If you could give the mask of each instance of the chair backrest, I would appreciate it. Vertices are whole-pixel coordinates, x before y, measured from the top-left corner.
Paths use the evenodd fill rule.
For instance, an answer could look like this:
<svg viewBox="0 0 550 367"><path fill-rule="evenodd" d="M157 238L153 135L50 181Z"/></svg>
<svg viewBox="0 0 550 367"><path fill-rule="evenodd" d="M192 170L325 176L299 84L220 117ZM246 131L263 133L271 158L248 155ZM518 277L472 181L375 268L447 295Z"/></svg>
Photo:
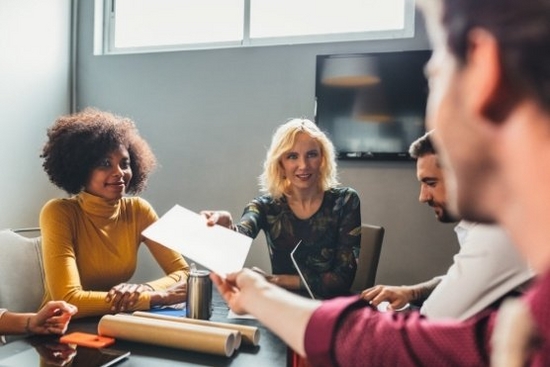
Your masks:
<svg viewBox="0 0 550 367"><path fill-rule="evenodd" d="M41 251L41 236L27 237L15 232L19 230L4 229L0 231L0 308L6 308L11 311L22 312L35 312L41 304L44 292L44 274ZM29 231L34 231L38 234L38 229L24 229L22 232L32 233Z"/></svg>
<svg viewBox="0 0 550 367"><path fill-rule="evenodd" d="M375 283L376 274L380 256L385 231L383 227L374 225L362 224L361 229L361 245L355 278L351 288L352 292L357 293L367 288L372 287Z"/></svg>

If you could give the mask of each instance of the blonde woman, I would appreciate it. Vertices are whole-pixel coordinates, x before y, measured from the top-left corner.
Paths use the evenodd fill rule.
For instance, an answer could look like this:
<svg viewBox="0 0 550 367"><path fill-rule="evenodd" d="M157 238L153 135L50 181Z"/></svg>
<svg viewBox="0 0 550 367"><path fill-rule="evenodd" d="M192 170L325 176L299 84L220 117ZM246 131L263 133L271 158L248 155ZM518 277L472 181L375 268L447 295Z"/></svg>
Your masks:
<svg viewBox="0 0 550 367"><path fill-rule="evenodd" d="M220 224L254 238L263 230L268 244L273 275L266 276L270 282L289 290L301 293L305 288L290 258L291 251L302 241L294 256L308 284L316 297L325 298L348 294L356 272L356 260L360 246L360 200L355 190L347 187L339 187L334 148L331 142L315 123L305 119L292 119L279 127L273 136L264 165L264 170L260 177L260 187L263 194L253 200L246 206L239 222L233 223L230 213L226 211L202 211L209 225Z"/></svg>

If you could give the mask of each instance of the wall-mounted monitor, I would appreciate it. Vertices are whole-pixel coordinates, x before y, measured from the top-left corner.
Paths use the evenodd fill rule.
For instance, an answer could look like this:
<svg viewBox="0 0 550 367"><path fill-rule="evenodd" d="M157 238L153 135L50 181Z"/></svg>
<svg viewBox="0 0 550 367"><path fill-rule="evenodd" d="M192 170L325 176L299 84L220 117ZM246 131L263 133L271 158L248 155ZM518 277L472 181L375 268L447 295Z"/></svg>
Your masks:
<svg viewBox="0 0 550 367"><path fill-rule="evenodd" d="M410 160L408 149L411 143L425 132L424 122L428 87L423 69L431 54L430 50L387 52L356 54L318 55L316 61L316 108L315 119L320 128L328 134L334 144L340 159L385 160Z"/></svg>

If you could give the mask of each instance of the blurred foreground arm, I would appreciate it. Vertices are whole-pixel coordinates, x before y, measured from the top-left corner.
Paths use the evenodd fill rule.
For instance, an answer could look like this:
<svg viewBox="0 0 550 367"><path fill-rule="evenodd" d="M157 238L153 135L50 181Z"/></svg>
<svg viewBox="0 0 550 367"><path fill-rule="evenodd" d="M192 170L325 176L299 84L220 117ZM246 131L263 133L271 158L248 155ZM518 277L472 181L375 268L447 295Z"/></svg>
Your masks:
<svg viewBox="0 0 550 367"><path fill-rule="evenodd" d="M244 269L239 272L227 275L225 279L216 274L211 274L211 278L222 296L232 310L238 314L248 313L256 317L260 322L271 330L302 356L305 356L304 339L306 327L313 312L321 305L321 301L315 301L293 294L266 281L263 276L248 269Z"/></svg>

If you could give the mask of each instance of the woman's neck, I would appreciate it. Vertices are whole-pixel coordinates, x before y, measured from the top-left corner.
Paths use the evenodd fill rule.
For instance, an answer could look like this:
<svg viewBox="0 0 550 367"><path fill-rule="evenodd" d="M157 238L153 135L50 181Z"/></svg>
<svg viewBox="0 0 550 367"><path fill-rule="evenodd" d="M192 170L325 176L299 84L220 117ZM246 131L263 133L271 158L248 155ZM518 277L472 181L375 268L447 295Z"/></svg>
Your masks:
<svg viewBox="0 0 550 367"><path fill-rule="evenodd" d="M314 190L306 191L300 191L294 192L286 197L289 206L292 211L298 218L302 219L306 219L310 217L317 212L321 205L324 197L324 192L319 189Z"/></svg>

